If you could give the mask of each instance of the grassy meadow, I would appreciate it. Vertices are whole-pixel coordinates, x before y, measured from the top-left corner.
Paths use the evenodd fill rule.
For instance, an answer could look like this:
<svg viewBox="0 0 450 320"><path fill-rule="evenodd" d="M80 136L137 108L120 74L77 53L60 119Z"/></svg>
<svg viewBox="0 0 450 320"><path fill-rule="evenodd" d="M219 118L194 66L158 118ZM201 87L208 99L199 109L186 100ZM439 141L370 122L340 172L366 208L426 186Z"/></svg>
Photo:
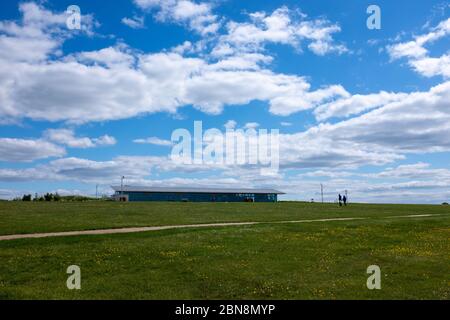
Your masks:
<svg viewBox="0 0 450 320"><path fill-rule="evenodd" d="M353 217L367 218L362 220L275 224L269 223L250 226L236 226L169 230L138 233L0 241L0 299L450 299L450 207L442 206L353 204L342 208L332 204L318 204L287 202L274 204L228 203L125 203L103 202L69 203L38 203L0 202L0 235L27 233L128 227L247 221L260 221L264 222ZM380 265L382 276L382 290L367 290L367 266ZM66 286L68 265L77 265L81 267L82 290L68 290ZM428 217L401 218L408 215L433 215Z"/></svg>

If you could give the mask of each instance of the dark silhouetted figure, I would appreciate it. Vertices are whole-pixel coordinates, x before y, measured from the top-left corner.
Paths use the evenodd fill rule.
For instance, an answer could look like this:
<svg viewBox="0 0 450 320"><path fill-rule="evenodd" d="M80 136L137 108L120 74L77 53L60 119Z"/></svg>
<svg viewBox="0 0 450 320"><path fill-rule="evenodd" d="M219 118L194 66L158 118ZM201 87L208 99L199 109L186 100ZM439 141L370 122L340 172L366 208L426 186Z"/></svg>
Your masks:
<svg viewBox="0 0 450 320"><path fill-rule="evenodd" d="M343 198L343 202L345 207L347 204L347 198L344 194Z"/></svg>
<svg viewBox="0 0 450 320"><path fill-rule="evenodd" d="M340 206L342 206L342 197L340 193L338 197L339 205Z"/></svg>

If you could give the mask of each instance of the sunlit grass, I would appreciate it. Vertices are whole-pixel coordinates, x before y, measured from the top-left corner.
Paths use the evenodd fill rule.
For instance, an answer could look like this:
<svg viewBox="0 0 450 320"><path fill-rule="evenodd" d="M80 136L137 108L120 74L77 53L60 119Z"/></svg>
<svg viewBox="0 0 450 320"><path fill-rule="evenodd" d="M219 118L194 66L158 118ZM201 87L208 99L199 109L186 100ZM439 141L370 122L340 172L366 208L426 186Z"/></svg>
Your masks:
<svg viewBox="0 0 450 320"><path fill-rule="evenodd" d="M435 217L406 219L371 219L354 221L318 222L303 224L267 224L248 226L174 230L126 234L19 240L0 242L0 298L5 299L450 299L448 272L450 268L450 217L444 214ZM81 266L82 288L79 292L66 289L66 268L73 264ZM367 267L373 264L380 265L382 272L382 289L371 291L366 288ZM301 212L312 205L299 206L299 211L291 204L280 204L278 208L292 208L291 216L334 216L337 211L327 206L320 207L333 212ZM384 213L417 213L412 208L420 208L425 213L429 207L385 206ZM214 219L228 218L223 206ZM276 212L266 213L264 220L277 217ZM359 215L375 214L370 207ZM344 212L349 215L358 215L357 209ZM254 214L253 220L261 218L256 211L244 214ZM280 212L281 217L286 218L287 213ZM167 212L160 212L161 218Z"/></svg>

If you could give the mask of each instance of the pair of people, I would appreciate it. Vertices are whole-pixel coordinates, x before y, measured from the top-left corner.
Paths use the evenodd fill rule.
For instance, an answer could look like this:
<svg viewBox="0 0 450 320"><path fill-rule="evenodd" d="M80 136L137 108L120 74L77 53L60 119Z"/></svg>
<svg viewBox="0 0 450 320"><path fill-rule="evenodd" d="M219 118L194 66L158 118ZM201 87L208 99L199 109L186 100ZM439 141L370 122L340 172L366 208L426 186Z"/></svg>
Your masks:
<svg viewBox="0 0 450 320"><path fill-rule="evenodd" d="M342 206L344 204L345 207L347 204L347 199L346 195L342 196L341 195L340 193L338 197L339 202L339 206Z"/></svg>

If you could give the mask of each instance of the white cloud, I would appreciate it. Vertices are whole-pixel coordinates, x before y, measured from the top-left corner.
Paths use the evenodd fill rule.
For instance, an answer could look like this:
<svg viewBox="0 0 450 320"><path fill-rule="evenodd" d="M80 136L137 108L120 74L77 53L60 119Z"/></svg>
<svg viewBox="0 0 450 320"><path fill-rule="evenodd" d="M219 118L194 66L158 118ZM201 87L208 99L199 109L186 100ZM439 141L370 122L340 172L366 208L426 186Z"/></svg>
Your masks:
<svg viewBox="0 0 450 320"><path fill-rule="evenodd" d="M144 17L134 16L131 18L126 17L122 18L121 22L125 25L134 29L140 29L144 28L145 19Z"/></svg>
<svg viewBox="0 0 450 320"><path fill-rule="evenodd" d="M53 157L59 157L65 155L65 150L63 148L51 143L40 139L39 140L4 138L0 138L0 161L17 162L26 162Z"/></svg>
<svg viewBox="0 0 450 320"><path fill-rule="evenodd" d="M288 193L283 199L297 199L308 200L312 198L319 199L320 195L320 182L325 186L325 201L333 201L338 194L348 190L351 201L389 202L438 203L448 200L450 183L449 170L444 168L433 169L425 164L405 165L390 169L386 169L374 174L370 182L365 174L342 170L319 170L304 174L286 176L282 175L271 177L259 176L255 170L243 168L233 168L222 173L211 174L211 168L197 167L196 170L202 170L210 173L206 178L188 177L186 168L176 166L165 157L125 157L121 156L108 161L95 161L77 158L66 158L52 161L48 164L26 169L0 169L0 181L13 182L24 182L45 180L58 181L76 181L88 184L99 183L106 185L120 184L120 176L117 171L126 176L125 183L132 185L197 186L212 187L216 186L227 187L272 187ZM159 177L160 172L183 173L183 178L167 178ZM0 197L9 197L13 194L34 193L5 190ZM381 178L392 173L391 181L377 180L377 174ZM414 175L414 170L422 171L420 175ZM439 174L443 175L437 183L436 180ZM105 190L106 193L112 193L112 190Z"/></svg>
<svg viewBox="0 0 450 320"><path fill-rule="evenodd" d="M253 122L248 122L250 123L246 123L244 126L245 129L255 129L259 127L260 125L259 123Z"/></svg>
<svg viewBox="0 0 450 320"><path fill-rule="evenodd" d="M283 170L296 169L329 168L354 169L366 165L379 166L388 164L398 160L404 159L404 156L395 152L378 148L378 149L340 136L338 131L334 136L331 134L323 134L319 132L320 127L315 127L305 132L290 134L280 134L280 168Z"/></svg>
<svg viewBox="0 0 450 320"><path fill-rule="evenodd" d="M332 142L329 147L338 146L344 143L352 143L353 147L349 146L348 150L354 149L359 150L369 150L375 152L399 154L412 152L419 153L450 151L450 110L449 106L450 96L450 82L446 82L431 88L429 91L410 93L398 101L388 102L379 108L354 118L334 124L320 124L297 136L298 140L307 142L328 139Z"/></svg>
<svg viewBox="0 0 450 320"><path fill-rule="evenodd" d="M237 124L238 123L234 120L228 120L224 125L225 129L231 130L236 128Z"/></svg>
<svg viewBox="0 0 450 320"><path fill-rule="evenodd" d="M66 181L75 181L87 183L99 183L110 184L118 179L122 175L126 177L127 183L136 182L134 183L143 182L150 177L156 178L161 172L176 172L180 173L201 172L210 172L211 166L200 165L185 166L172 162L169 157L143 156L119 156L107 161L96 161L73 157L57 159L35 167L23 169L0 169L0 181L13 182L38 181L41 180Z"/></svg>
<svg viewBox="0 0 450 320"><path fill-rule="evenodd" d="M380 93L363 95L357 94L349 96L321 105L314 110L314 114L318 120L322 121L332 117L347 117L385 105L392 102L399 101L407 97L407 94L401 93L392 93L381 91Z"/></svg>
<svg viewBox="0 0 450 320"><path fill-rule="evenodd" d="M420 162L412 164L400 165L394 168L388 168L380 172L373 174L367 174L368 177L384 179L404 179L409 181L416 180L446 181L449 182L450 180L450 170L442 168L437 169L433 169L429 163Z"/></svg>
<svg viewBox="0 0 450 320"><path fill-rule="evenodd" d="M133 140L134 143L141 144L149 144L161 146L171 146L174 144L169 140L167 140L161 139L157 137L147 137L149 138L141 139L137 139Z"/></svg>
<svg viewBox="0 0 450 320"><path fill-rule="evenodd" d="M19 9L22 15L22 20L20 24L13 21L0 21L0 59L19 62L40 62L45 60L59 48L64 40L71 37L79 32L67 29L66 22L68 16L64 13L54 13L33 2L19 3ZM95 22L91 15L82 15L82 28L81 32L91 35Z"/></svg>
<svg viewBox="0 0 450 320"><path fill-rule="evenodd" d="M189 105L208 113L217 114L227 105L240 105L256 100L266 102L273 114L288 115L304 110L312 110L320 121L340 116L355 118L331 124L325 123L314 126L304 132L281 135L280 174L270 179L259 176L253 166L183 166L174 164L166 157L141 157L119 156L107 161L98 161L76 158L63 158L25 169L0 169L0 181L23 182L37 180L95 182L112 183L123 173L130 184L181 184L213 185L218 182L228 185L273 185L305 197L311 197L310 190L317 187L317 181L300 181L304 179L331 179L328 187L333 194L351 185L354 198L381 200L391 192L393 199L410 199L430 196L434 181L438 181L439 189L449 186L448 169L432 169L426 164L405 165L379 172L377 176L356 177L344 170L370 165L386 165L402 159L409 153L450 151L450 85L447 81L424 92L400 93L382 92L363 95L352 95L338 84L313 89L308 79L302 76L276 73L267 68L274 58L265 52L265 45L270 43L290 45L299 50L305 47L319 55L344 52L348 49L333 38L340 30L340 26L324 19L310 19L282 7L269 14L262 12L251 13L249 22L231 22L227 25L228 33L221 37L212 37L221 20L211 13L211 4L189 1L135 0L143 9L156 8L159 19L180 23L204 35L208 41L186 42L170 51L147 54L135 51L122 44L93 51L62 56L61 45L70 36L64 31L65 15L52 13L35 4L21 6L23 17L22 22L0 22L0 114L1 122L28 119L81 123L128 118L154 112L175 112L181 107ZM64 156L65 150L58 144L80 148L115 144L115 139L107 135L98 138L78 137L71 129L48 131L41 140L0 138L0 161L27 161ZM436 59L429 56L425 46L447 35L448 26L444 23L410 43L390 47L393 60L405 57L414 68L424 75L448 75L448 53ZM283 179L286 172L318 167L313 173ZM389 178L411 180L395 183L368 183L366 179ZM169 146L169 141L151 137L134 141ZM164 179L159 175L166 172L183 174L183 178ZM188 173L208 172L208 178L186 178ZM237 122L231 119L224 127L236 128ZM210 55L204 50L219 40ZM256 127L256 123L249 123L243 127ZM198 53L196 58L183 56ZM292 123L280 122L284 127Z"/></svg>
<svg viewBox="0 0 450 320"><path fill-rule="evenodd" d="M19 9L24 17L22 25L12 21L0 21L0 58L17 61L30 61L34 62L43 60L60 45L61 41L45 31L61 25L65 20L63 15L55 15L48 11L44 10L34 3L21 3Z"/></svg>
<svg viewBox="0 0 450 320"><path fill-rule="evenodd" d="M143 74L131 68L117 67L111 68L98 65L86 65L72 61L65 62L61 61L48 62L47 64L12 64L7 61L0 61L0 82L4 89L0 95L0 114L6 118L27 118L54 121L66 120L79 123L115 119L127 118L144 112L170 110L152 106L151 84ZM104 64L109 64L112 60L105 60Z"/></svg>
<svg viewBox="0 0 450 320"><path fill-rule="evenodd" d="M280 7L269 14L265 12L254 12L249 14L250 21L242 22L228 21L226 24L227 34L215 37L224 19L212 14L212 4L207 2L198 3L187 0L135 0L136 5L143 9L153 9L157 10L156 18L162 21L170 21L185 24L192 30L196 31L204 36L209 35L211 39L218 40L213 49L212 56L221 57L232 54L237 55L243 52L253 52L263 50L266 43L275 43L293 46L296 50L301 50L302 41L306 43L308 48L317 55L323 55L331 53L341 54L349 51L344 44L336 43L332 36L342 30L339 25L331 22L324 18L310 19L304 14L298 11L290 10L285 6Z"/></svg>
<svg viewBox="0 0 450 320"><path fill-rule="evenodd" d="M116 139L108 135L101 136L101 137L92 139L87 137L76 137L74 131L70 129L48 129L44 134L44 136L47 140L73 148L91 148L99 146L105 146L112 145L116 144Z"/></svg>
<svg viewBox="0 0 450 320"><path fill-rule="evenodd" d="M102 137L92 139L92 140L96 146L108 146L115 145L117 142L115 138L111 136L107 135L100 136Z"/></svg>
<svg viewBox="0 0 450 320"><path fill-rule="evenodd" d="M189 41L184 41L183 43L174 47L171 51L180 55L184 55L185 53L189 53L193 51L194 47L193 43Z"/></svg>
<svg viewBox="0 0 450 320"><path fill-rule="evenodd" d="M304 77L275 73L264 67L274 58L260 53L249 52L212 61L207 58L187 58L176 52L145 54L139 53L122 44L93 51L76 53L58 58L49 58L61 44L58 36L42 32L43 22L38 22L39 28L32 28L55 42L51 50L40 54L39 62L33 59L18 62L16 57L0 56L0 113L3 122L29 118L34 120L65 121L77 123L123 119L147 113L164 112L175 113L181 106L192 105L199 110L212 114L219 114L226 105L243 105L255 100L268 101L272 114L287 115L300 111L313 108L330 100L348 94L341 86L329 86L313 91ZM257 17L253 14L253 19L263 19L267 25L273 28L280 24L277 19L283 20L283 14L287 14L284 9L272 16ZM28 13L24 13L20 28L30 28L29 21L36 21ZM34 4L33 8L41 17L52 14ZM317 39L327 38L328 30L315 30ZM195 6L190 8L205 13L206 7L199 8ZM192 16L194 12L189 11L183 15ZM151 6L157 2L151 1L145 4ZM59 22L62 18L49 18ZM294 28L297 33L306 32ZM17 37L11 37L15 41L19 41Z"/></svg>
<svg viewBox="0 0 450 320"><path fill-rule="evenodd" d="M438 58L426 57L421 59L410 61L411 66L419 73L427 77L432 77L438 75L440 75L446 78L450 77L450 54L445 54Z"/></svg>
<svg viewBox="0 0 450 320"><path fill-rule="evenodd" d="M218 56L239 52L257 51L263 49L266 43L274 43L290 45L299 50L303 41L309 43L308 48L317 55L323 55L334 52L339 54L349 51L343 44L336 44L332 36L333 34L341 31L340 26L323 19L307 20L306 15L293 12L284 6L277 9L269 15L264 12L257 12L250 14L251 21L239 23L233 21L227 22L227 34L222 36L213 53Z"/></svg>
<svg viewBox="0 0 450 320"><path fill-rule="evenodd" d="M273 59L272 57L266 55L255 53L244 53L237 56L231 56L225 57L221 59L217 62L210 65L210 69L218 71L225 70L232 70L236 71L241 70L261 70L263 65L267 65L271 63Z"/></svg>
<svg viewBox="0 0 450 320"><path fill-rule="evenodd" d="M346 171L332 170L314 170L316 171L311 171L301 174L298 175L299 178L343 178L353 176L357 176L360 174L353 172Z"/></svg>
<svg viewBox="0 0 450 320"><path fill-rule="evenodd" d="M4 189L0 189L0 199L6 200L10 200L18 198L20 198L25 194L29 194L30 192L18 190Z"/></svg>
<svg viewBox="0 0 450 320"><path fill-rule="evenodd" d="M350 95L341 85L332 85L313 91L302 90L298 87L294 85L290 86L286 86L284 94L277 96L270 100L270 112L277 115L287 116L297 112L314 108L326 102L337 98L346 97ZM308 88L309 84L307 84Z"/></svg>
<svg viewBox="0 0 450 320"><path fill-rule="evenodd" d="M295 168L299 169L314 168L356 168L367 165L381 166L403 159L410 153L450 152L450 121L449 103L450 99L450 81L431 88L429 91L400 94L401 99L385 99L378 103L378 108L348 120L338 122L334 124L324 123L314 126L305 131L292 134L280 134L280 167L284 170Z"/></svg>
<svg viewBox="0 0 450 320"><path fill-rule="evenodd" d="M220 23L218 17L212 13L212 8L211 4L206 2L198 3L188 0L134 0L137 6L143 9L154 9L157 11L156 18L162 21L172 21L178 23L187 25L191 29L203 35L213 34L217 32L220 26Z"/></svg>
<svg viewBox="0 0 450 320"><path fill-rule="evenodd" d="M442 76L446 78L450 77L450 57L448 53L444 53L441 57L430 57L429 52L425 47L425 46L450 35L450 17L441 22L427 33L416 37L412 41L391 45L387 47L388 52L392 60L403 58L406 58L410 66L417 72L425 77Z"/></svg>
<svg viewBox="0 0 450 320"><path fill-rule="evenodd" d="M131 68L136 61L135 57L132 54L125 45L119 45L116 47L108 47L97 51L83 52L78 53L74 55L74 59L86 64L91 64L108 67L109 68ZM66 60L71 62L71 56Z"/></svg>
<svg viewBox="0 0 450 320"><path fill-rule="evenodd" d="M173 113L180 107L191 104L198 109L211 114L219 114L225 105L241 105L256 100L269 101L271 113L287 115L297 111L309 109L334 97L347 94L341 86L332 86L309 92L310 86L303 77L273 73L266 69L255 68L255 62L239 64L238 60L225 62L211 63L199 58L187 58L175 53L159 53L138 56L135 67L131 54L122 52L120 48L107 48L98 51L80 53L75 57L80 61L74 61L72 57L66 61L53 61L46 64L15 64L0 60L0 82L3 86L0 92L0 114L6 118L29 118L37 120L64 121L79 123L129 118L140 114L166 111Z"/></svg>

